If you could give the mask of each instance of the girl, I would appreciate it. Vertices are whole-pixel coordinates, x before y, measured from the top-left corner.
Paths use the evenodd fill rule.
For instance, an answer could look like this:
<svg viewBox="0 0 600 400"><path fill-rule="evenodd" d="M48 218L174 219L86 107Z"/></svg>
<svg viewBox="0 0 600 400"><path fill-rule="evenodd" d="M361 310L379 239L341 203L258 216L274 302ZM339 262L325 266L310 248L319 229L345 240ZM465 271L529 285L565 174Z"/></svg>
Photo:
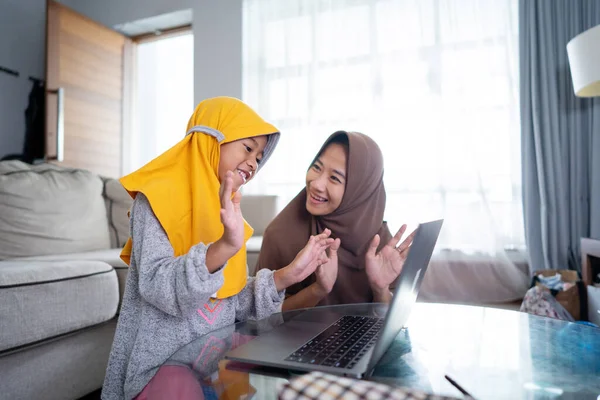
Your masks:
<svg viewBox="0 0 600 400"><path fill-rule="evenodd" d="M377 143L362 133L339 131L330 136L318 153L307 173L306 186L266 228L256 270L284 268L312 234L331 231L333 236L341 239L341 247L337 243L330 248L330 261L318 268L313 275L287 290L283 311L317 305L374 302L389 302L391 298L390 287L399 275L414 235L412 234L396 247L406 229L404 224L393 238L383 218L386 200L386 194L383 181L383 158Z"/></svg>
<svg viewBox="0 0 600 400"><path fill-rule="evenodd" d="M287 267L275 273L264 271L253 279L247 280L245 241L252 235L252 228L244 221L240 208L240 187L251 179L266 162L277 144L279 132L238 99L219 97L200 102L190 120L186 137L172 148L135 172L121 179L123 185L134 199L130 217L131 237L120 255L130 266L120 315L102 392L102 399L147 398L153 394L144 390L159 368L177 349L197 337L217 328L250 318L263 318L280 309L285 288L306 278L319 265L327 261L324 251L333 241L327 232L310 238L307 245Z"/></svg>

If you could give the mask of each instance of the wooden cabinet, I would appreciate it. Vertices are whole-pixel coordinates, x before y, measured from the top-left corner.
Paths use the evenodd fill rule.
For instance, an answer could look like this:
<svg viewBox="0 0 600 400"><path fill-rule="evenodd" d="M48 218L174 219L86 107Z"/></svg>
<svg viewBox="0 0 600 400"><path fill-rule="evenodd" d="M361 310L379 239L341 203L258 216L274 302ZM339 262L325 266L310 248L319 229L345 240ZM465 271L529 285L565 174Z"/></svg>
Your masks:
<svg viewBox="0 0 600 400"><path fill-rule="evenodd" d="M83 168L108 177L119 177L122 171L122 140L125 121L124 109L128 91L126 75L128 68L127 52L130 47L130 39L119 33L77 13L56 1L49 0L47 4L46 117L46 160L70 167Z"/></svg>
<svg viewBox="0 0 600 400"><path fill-rule="evenodd" d="M582 274L583 282L587 285L599 284L600 280L598 276L600 273L600 240L586 238L582 238L581 241L582 267Z"/></svg>

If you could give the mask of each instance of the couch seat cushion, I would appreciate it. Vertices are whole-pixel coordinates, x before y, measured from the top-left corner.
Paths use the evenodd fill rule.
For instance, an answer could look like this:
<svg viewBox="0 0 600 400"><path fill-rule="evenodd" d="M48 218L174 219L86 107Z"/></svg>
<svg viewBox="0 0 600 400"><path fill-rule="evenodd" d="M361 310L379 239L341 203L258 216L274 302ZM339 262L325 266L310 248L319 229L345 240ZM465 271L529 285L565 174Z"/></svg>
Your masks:
<svg viewBox="0 0 600 400"><path fill-rule="evenodd" d="M117 277L113 268L106 263L98 261L23 261L12 260L0 262L0 320L2 324L0 331L0 352L26 345L108 321L115 316L119 299Z"/></svg>
<svg viewBox="0 0 600 400"><path fill-rule="evenodd" d="M121 248L116 248L114 249L100 250L87 252L66 254L31 257L26 257L15 259L21 261L41 260L44 261L65 261L72 260L95 261L101 261L112 266L116 270L119 286L119 293L120 297L119 308L124 293L126 280L128 273L128 265L123 262L120 257Z"/></svg>
<svg viewBox="0 0 600 400"><path fill-rule="evenodd" d="M38 256L16 258L8 261L69 261L73 260L90 261L101 261L114 267L115 269L120 268L129 268L120 258L121 248L116 248L112 249L100 250L65 254Z"/></svg>

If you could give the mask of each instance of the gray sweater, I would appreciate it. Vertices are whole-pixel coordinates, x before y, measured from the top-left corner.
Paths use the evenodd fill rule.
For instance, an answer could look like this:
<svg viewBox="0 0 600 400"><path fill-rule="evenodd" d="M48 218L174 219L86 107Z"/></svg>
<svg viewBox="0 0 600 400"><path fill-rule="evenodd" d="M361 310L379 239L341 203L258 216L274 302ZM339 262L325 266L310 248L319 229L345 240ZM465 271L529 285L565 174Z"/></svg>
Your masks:
<svg viewBox="0 0 600 400"><path fill-rule="evenodd" d="M238 295L222 300L211 299L224 282L222 269L210 274L206 268L205 257L208 246L200 243L192 247L188 253L179 257L173 257L173 249L164 230L155 216L146 197L138 193L131 209L130 228L134 240L128 276L117 328L109 360L101 399L130 399L138 395L155 374L160 366L180 347L209 332L239 321L264 318L280 310L284 297L284 292L277 292L271 270L261 270L255 278L249 278L246 286Z"/></svg>

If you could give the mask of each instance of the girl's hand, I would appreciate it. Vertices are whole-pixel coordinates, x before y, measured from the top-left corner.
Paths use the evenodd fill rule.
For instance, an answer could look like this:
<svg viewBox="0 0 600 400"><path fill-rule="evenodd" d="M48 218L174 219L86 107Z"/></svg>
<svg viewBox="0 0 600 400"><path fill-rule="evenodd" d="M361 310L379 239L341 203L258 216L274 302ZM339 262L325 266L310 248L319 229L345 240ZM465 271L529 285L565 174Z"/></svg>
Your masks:
<svg viewBox="0 0 600 400"><path fill-rule="evenodd" d="M402 226L393 238L377 253L377 249L380 242L380 238L378 234L375 235L366 254L366 272L371 287L374 293L380 293L384 291L389 291L389 286L399 275L401 271L408 254L409 248L417 231L413 231L397 248L396 246L400 240L406 229L406 224Z"/></svg>
<svg viewBox="0 0 600 400"><path fill-rule="evenodd" d="M332 232L326 228L323 233L310 237L306 245L297 255L289 265L275 272L274 277L276 288L280 291L294 284L302 281L315 271L317 267L328 262L328 257L324 251L331 246L334 240L328 237Z"/></svg>
<svg viewBox="0 0 600 400"><path fill-rule="evenodd" d="M244 221L240 205L241 195L239 191L235 192L232 198L233 184L233 172L228 171L225 179L222 183L220 189L220 202L221 204L220 217L224 227L224 233L220 240L233 252L232 256L240 250L244 242Z"/></svg>
<svg viewBox="0 0 600 400"><path fill-rule="evenodd" d="M339 238L336 238L329 248L328 261L318 267L315 272L316 274L316 281L319 293L323 297L330 293L337 279L338 269L338 259L337 252L340 246L341 242Z"/></svg>

